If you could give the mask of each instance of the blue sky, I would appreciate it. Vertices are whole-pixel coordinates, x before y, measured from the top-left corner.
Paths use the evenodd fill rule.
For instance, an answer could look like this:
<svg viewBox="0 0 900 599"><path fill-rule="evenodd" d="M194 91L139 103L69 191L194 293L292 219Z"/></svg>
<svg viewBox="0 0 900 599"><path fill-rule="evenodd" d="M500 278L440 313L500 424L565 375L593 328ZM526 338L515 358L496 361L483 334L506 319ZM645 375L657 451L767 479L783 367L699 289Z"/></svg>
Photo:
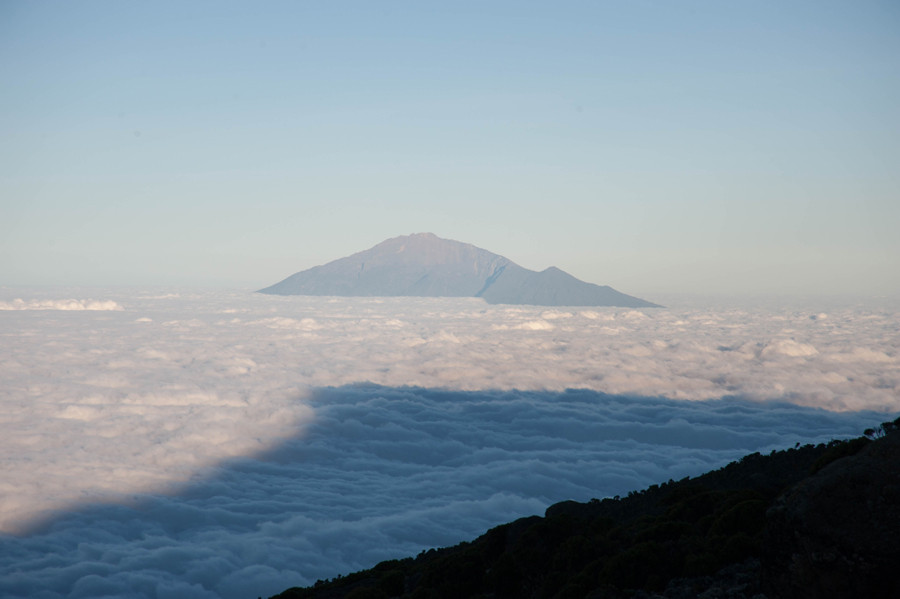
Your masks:
<svg viewBox="0 0 900 599"><path fill-rule="evenodd" d="M0 12L0 285L215 285L260 288L305 268L362 250L388 237L425 231L478 245L536 270L555 265L583 279L635 294L676 293L900 294L900 6L893 2L432 2L6 2Z"/></svg>

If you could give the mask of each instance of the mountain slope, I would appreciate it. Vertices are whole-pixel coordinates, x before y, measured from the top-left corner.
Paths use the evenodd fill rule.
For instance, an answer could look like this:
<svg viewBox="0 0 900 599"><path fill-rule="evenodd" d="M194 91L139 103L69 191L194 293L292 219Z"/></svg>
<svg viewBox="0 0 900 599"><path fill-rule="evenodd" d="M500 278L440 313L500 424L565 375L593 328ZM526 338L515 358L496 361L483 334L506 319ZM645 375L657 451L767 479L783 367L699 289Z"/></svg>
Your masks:
<svg viewBox="0 0 900 599"><path fill-rule="evenodd" d="M533 516L495 527L474 541L447 548L422 552L418 557L383 562L368 570L317 583L314 587L287 589L278 599L441 598L672 598L702 597L811 599L900 596L900 582L894 574L900 559L900 502L900 418L882 425L886 435L873 441L864 437L760 455L756 453L699 477L655 485L624 498L559 503L549 507L544 517Z"/></svg>
<svg viewBox="0 0 900 599"><path fill-rule="evenodd" d="M526 269L504 257L465 243L443 239L429 233L423 233L389 239L367 250L295 274L274 285L260 290L261 293L281 295L475 297L481 297L490 304L527 304L553 306L590 306L659 307L654 304L619 292L609 287L583 282L554 267L538 272Z"/></svg>

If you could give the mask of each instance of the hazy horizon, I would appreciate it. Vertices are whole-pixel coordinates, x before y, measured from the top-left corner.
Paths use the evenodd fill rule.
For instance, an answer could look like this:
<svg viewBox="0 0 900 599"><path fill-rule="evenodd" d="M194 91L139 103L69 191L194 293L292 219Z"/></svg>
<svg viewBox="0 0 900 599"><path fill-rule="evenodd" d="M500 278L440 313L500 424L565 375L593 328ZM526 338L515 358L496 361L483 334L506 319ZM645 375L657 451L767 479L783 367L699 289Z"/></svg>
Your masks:
<svg viewBox="0 0 900 599"><path fill-rule="evenodd" d="M425 231L487 249L535 271L556 265L577 278L643 297L659 293L900 294L900 207L895 157L900 154L898 9L892 2L755 2L750 4L625 2L399 4L270 2L261 7L245 3L11 2L0 5L0 73L6 85L0 104L0 283L20 285L207 285L260 288L301 270L369 248L389 237Z"/></svg>

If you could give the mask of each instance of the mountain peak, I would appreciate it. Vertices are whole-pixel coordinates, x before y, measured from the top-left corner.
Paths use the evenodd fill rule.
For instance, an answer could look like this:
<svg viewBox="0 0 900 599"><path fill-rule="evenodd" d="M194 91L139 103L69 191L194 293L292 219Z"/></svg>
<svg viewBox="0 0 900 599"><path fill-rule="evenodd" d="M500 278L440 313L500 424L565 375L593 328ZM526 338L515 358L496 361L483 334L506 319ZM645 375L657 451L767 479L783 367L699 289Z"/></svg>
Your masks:
<svg viewBox="0 0 900 599"><path fill-rule="evenodd" d="M554 266L538 272L523 268L506 258L470 244L441 238L429 231L390 238L367 250L295 274L272 286L262 289L261 293L282 295L382 296L480 297L491 304L524 304L558 306L592 306L659 307L652 303L620 293L609 287L583 282Z"/></svg>

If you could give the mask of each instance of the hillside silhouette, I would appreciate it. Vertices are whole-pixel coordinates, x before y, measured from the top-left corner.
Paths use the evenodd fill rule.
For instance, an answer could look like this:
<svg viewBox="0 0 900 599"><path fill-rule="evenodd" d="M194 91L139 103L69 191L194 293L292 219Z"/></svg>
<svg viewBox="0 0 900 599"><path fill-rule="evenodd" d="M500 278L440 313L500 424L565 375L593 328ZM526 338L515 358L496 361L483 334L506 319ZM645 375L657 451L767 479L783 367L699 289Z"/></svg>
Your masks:
<svg viewBox="0 0 900 599"><path fill-rule="evenodd" d="M894 572L900 556L900 418L869 430L860 438L797 447L764 455L755 453L701 476L662 483L628 495L583 503L567 501L550 506L543 517L533 516L495 527L472 542L422 552L417 557L381 562L373 568L301 588L291 588L278 595L276 599L503 598L715 598L835 598L900 596L900 581Z"/></svg>

